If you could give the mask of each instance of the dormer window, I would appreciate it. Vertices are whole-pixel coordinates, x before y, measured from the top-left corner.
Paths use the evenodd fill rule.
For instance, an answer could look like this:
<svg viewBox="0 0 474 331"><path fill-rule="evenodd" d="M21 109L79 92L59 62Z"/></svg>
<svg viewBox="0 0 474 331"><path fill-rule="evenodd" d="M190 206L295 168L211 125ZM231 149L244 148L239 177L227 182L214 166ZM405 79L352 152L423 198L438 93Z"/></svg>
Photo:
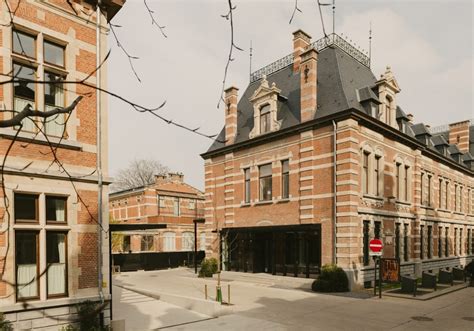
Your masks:
<svg viewBox="0 0 474 331"><path fill-rule="evenodd" d="M270 122L271 118L270 109L270 105L267 104L260 108L260 134L263 134L270 131L271 129L271 124Z"/></svg>
<svg viewBox="0 0 474 331"><path fill-rule="evenodd" d="M260 85L249 99L249 101L253 104L254 112L254 126L249 134L250 139L262 134L264 134L275 131L280 129L282 121L277 119L278 103L285 99L280 94L281 90L277 88L275 83L269 84L265 76L264 76Z"/></svg>

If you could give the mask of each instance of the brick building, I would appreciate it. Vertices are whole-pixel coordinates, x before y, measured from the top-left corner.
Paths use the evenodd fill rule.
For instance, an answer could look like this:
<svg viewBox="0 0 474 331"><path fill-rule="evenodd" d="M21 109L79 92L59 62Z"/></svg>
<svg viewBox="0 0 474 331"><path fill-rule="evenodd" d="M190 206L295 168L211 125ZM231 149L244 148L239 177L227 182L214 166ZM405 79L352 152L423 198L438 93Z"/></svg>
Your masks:
<svg viewBox="0 0 474 331"><path fill-rule="evenodd" d="M237 86L225 90L225 127L207 152L201 154L205 161L205 215L210 249L216 256L221 248L222 269L249 272L263 272L304 277L316 275L323 264L336 263L345 269L353 283L362 284L373 279L373 263L369 256L368 242L372 238L381 238L385 246L383 253L385 257L400 257L403 274L419 274L423 270L436 270L445 266L463 265L474 257L474 210L474 126L468 121L433 130L421 123L415 124L412 115L407 115L396 102L400 88L390 68L377 79L370 69L370 59L336 34L312 43L309 35L299 29L293 35L293 50L291 54L251 74L250 83L239 99Z"/></svg>
<svg viewBox="0 0 474 331"><path fill-rule="evenodd" d="M179 173L170 173L166 175L157 175L155 183L145 186L127 190L111 193L109 198L110 202L109 206L111 222L122 224L166 224L166 229L158 229L134 231L125 231L113 242L113 252L128 252L132 253L182 251L194 251L194 219L202 218L204 213L204 196L202 192L184 182L184 176ZM197 242L199 250L205 250L204 225L199 225Z"/></svg>
<svg viewBox="0 0 474 331"><path fill-rule="evenodd" d="M46 119L38 118L23 120L23 127L11 149L3 170L5 191L0 200L1 227L0 236L0 309L17 329L58 328L70 322L68 318L74 315L76 303L86 300L107 302L110 298L108 290L108 253L107 240L99 250L99 238L104 238L108 225L108 209L102 209L103 231L98 225L98 151L101 146L102 178L107 181L107 100L102 97L99 106L102 119L101 128L97 128L97 94L94 88L78 84L68 84L62 82L82 80L95 87L100 76L100 87L107 88L107 64L95 73L97 49L103 58L107 51L107 23L122 7L124 0L102 0L101 31L97 41L97 13L94 1L61 1L57 0L31 1L8 0L0 4L0 72L4 75L0 80L5 81L12 72L19 82L0 85L0 103L3 109L20 111L29 103L33 109L44 111L67 106L79 95L85 96L71 114L66 126L66 114ZM17 132L17 128L1 128L0 133L0 153L3 159ZM57 157L64 167L53 164L51 146L55 146ZM102 199L105 206L108 198L108 183L104 184ZM9 119L13 113L1 111L0 120ZM107 307L103 314L106 324L109 319L110 311ZM98 146L97 131L104 138ZM104 281L99 287L101 272ZM8 8L12 10L13 24Z"/></svg>

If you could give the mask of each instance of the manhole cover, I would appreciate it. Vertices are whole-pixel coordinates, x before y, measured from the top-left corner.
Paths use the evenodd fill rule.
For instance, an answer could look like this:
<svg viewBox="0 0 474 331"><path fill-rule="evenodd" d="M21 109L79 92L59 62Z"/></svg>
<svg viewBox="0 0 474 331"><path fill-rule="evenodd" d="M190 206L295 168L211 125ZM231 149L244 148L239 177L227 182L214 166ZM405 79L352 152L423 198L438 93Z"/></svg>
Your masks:
<svg viewBox="0 0 474 331"><path fill-rule="evenodd" d="M474 321L474 317L464 317L461 319L468 321Z"/></svg>
<svg viewBox="0 0 474 331"><path fill-rule="evenodd" d="M433 321L433 319L429 317L423 316L412 316L411 319L418 321L425 321L423 322Z"/></svg>

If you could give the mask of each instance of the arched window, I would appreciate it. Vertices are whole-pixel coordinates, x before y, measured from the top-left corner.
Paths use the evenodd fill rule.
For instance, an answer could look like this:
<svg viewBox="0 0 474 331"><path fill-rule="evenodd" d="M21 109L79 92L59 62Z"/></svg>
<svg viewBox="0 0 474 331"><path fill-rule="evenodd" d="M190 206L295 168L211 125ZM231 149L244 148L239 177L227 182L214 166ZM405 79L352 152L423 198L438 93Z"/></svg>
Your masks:
<svg viewBox="0 0 474 331"><path fill-rule="evenodd" d="M192 232L183 232L182 235L182 250L185 251L190 251L194 250L194 233Z"/></svg>
<svg viewBox="0 0 474 331"><path fill-rule="evenodd" d="M163 235L163 251L175 251L176 249L176 236L174 232L164 232Z"/></svg>

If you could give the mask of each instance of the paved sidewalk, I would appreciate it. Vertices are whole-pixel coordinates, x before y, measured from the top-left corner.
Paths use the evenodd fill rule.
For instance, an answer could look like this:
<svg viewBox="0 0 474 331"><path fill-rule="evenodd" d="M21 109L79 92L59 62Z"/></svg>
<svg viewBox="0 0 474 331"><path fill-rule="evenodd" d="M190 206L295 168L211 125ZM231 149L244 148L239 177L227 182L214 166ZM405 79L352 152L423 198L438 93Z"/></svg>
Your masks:
<svg viewBox="0 0 474 331"><path fill-rule="evenodd" d="M114 319L124 319L126 324L125 327L127 331L144 330L151 330L159 328L181 325L187 323L209 319L209 317L204 315L181 308L137 293L114 286L113 291L113 310Z"/></svg>
<svg viewBox="0 0 474 331"><path fill-rule="evenodd" d="M234 313L214 319L172 327L181 330L295 330L299 329L334 330L474 330L474 288L468 288L426 301L419 301L386 297L379 299L364 293L330 294L320 294L299 289L281 289L277 280L268 279L263 275L250 275L224 273L222 282L223 298L227 301L227 284L231 284L231 301ZM204 299L204 284L208 285L210 295L214 297L216 279L199 279L188 269L172 269L174 270L127 273L114 276L114 282L125 286L143 288L156 293L173 293L177 295ZM299 286L290 279L285 279L290 288ZM300 278L293 281L300 282Z"/></svg>

